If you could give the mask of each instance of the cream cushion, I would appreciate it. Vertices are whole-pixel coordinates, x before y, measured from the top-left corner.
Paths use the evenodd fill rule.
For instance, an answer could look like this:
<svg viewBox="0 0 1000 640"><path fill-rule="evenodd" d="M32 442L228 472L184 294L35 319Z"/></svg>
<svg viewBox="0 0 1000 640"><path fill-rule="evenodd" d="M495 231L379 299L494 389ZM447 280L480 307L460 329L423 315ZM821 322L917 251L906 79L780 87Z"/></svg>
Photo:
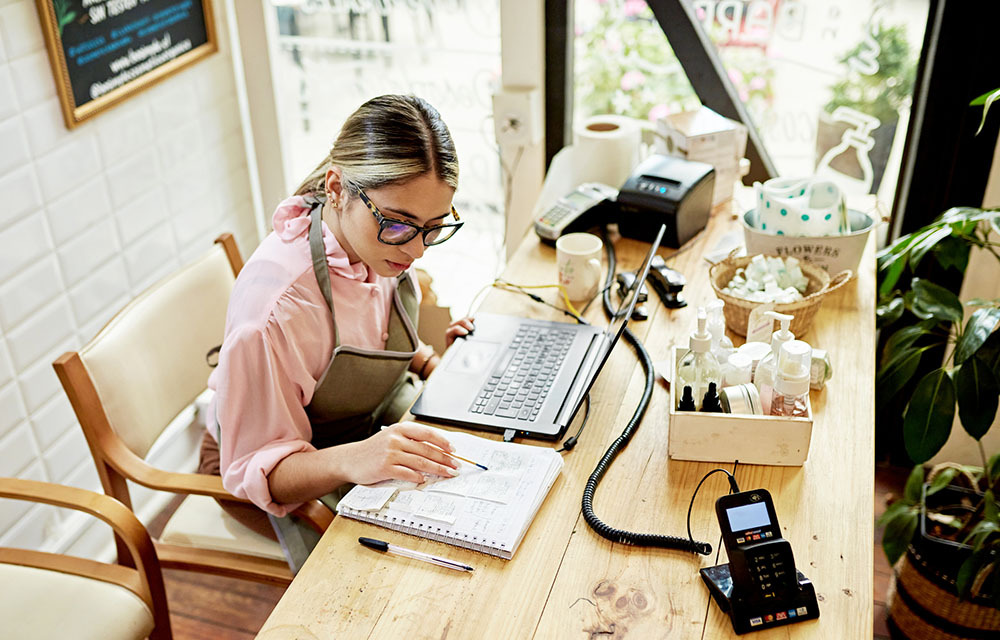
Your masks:
<svg viewBox="0 0 1000 640"><path fill-rule="evenodd" d="M93 579L49 570L5 564L0 565L0 636L20 640L71 638L78 640L121 640L146 638L154 627L153 615L142 599L124 587Z"/></svg>
<svg viewBox="0 0 1000 640"><path fill-rule="evenodd" d="M208 351L222 343L227 307L235 277L223 249L216 244L209 254L149 288L120 311L79 354L90 374L111 426L133 453L143 458L167 425L204 390L211 370L205 359Z"/></svg>
<svg viewBox="0 0 1000 640"><path fill-rule="evenodd" d="M161 542L185 546L243 553L260 557L285 560L282 549L278 543L253 531L236 520L222 509L213 498L200 495L188 495L169 520L160 538Z"/></svg>

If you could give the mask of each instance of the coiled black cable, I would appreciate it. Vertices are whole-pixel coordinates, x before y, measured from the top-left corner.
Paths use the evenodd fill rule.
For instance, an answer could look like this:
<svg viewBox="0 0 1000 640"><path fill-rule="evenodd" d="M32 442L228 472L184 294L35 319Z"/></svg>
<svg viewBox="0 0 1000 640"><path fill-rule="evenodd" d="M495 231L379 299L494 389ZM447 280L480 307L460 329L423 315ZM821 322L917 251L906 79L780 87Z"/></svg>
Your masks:
<svg viewBox="0 0 1000 640"><path fill-rule="evenodd" d="M690 536L686 539L681 537L647 533L637 533L614 528L599 519L593 509L593 499L597 486L616 457L629 442L642 419L647 408L654 386L655 380L652 361L642 342L626 327L624 334L625 339L633 346L646 374L645 385L642 396L633 415L621 434L609 447L588 479L582 498L582 510L585 521L599 535L613 542L635 546L643 546L673 549L708 555L712 552L712 544L693 540ZM610 285L614 277L616 266L616 255L612 243L605 237L605 246L608 263L608 269L603 296L603 304L607 315L613 316L610 297ZM637 282L635 286L641 286L642 282Z"/></svg>

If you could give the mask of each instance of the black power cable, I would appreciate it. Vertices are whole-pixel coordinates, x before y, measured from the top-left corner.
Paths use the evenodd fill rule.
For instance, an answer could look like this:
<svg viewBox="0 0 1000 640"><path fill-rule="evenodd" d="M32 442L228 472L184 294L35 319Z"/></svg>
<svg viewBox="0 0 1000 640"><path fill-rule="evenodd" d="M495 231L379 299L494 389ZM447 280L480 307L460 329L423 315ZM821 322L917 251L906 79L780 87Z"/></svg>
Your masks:
<svg viewBox="0 0 1000 640"><path fill-rule="evenodd" d="M644 391L636 410L621 434L609 447L588 479L582 498L582 510L585 521L597 533L606 539L623 544L674 549L707 555L713 551L710 543L694 541L690 536L686 539L681 537L657 534L630 532L614 528L599 519L593 511L593 499L597 486L616 457L632 438L647 408L655 382L652 360L642 343L627 327L624 332L625 338L634 348L646 374ZM607 315L613 316L610 298L610 286L614 277L616 265L616 255L612 244L605 236L605 246L608 262L608 269L603 296L603 304Z"/></svg>

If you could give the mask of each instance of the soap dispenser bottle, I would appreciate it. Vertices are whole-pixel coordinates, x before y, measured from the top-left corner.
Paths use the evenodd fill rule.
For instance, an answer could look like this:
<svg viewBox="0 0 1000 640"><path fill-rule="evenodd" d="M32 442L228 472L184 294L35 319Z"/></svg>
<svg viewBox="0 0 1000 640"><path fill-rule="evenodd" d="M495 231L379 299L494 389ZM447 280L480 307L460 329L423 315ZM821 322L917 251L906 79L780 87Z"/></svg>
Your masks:
<svg viewBox="0 0 1000 640"><path fill-rule="evenodd" d="M775 384L770 414L775 416L808 417L809 386L812 348L806 343L799 340L792 340L782 344L779 353Z"/></svg>
<svg viewBox="0 0 1000 640"><path fill-rule="evenodd" d="M678 390L690 385L697 409L701 410L701 403L710 383L714 383L718 389L720 378L720 366L718 361L711 351L711 335L707 330L707 316L704 308L699 308L697 319L697 330L690 336L689 350L681 359L677 373Z"/></svg>
<svg viewBox="0 0 1000 640"><path fill-rule="evenodd" d="M726 328L724 316L724 301L717 299L708 303L706 308L708 317L707 328L711 336L711 351L721 365L725 365L729 356L736 351L731 340L725 333Z"/></svg>
<svg viewBox="0 0 1000 640"><path fill-rule="evenodd" d="M771 402L775 380L778 355L781 345L794 339L794 335L789 330L790 323L793 319L793 316L772 311L766 311L765 315L780 322L780 328L772 333L770 352L762 358L754 373L753 383L757 387L764 415L769 415L771 411Z"/></svg>

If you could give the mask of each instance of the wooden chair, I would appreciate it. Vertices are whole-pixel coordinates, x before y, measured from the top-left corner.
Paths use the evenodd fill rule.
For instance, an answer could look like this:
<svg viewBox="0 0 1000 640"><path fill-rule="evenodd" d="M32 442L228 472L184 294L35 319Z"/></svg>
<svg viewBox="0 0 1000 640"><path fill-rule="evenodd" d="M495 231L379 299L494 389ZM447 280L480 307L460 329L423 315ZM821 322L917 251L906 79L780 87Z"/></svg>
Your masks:
<svg viewBox="0 0 1000 640"><path fill-rule="evenodd" d="M206 362L206 352L222 342L228 299L243 262L231 234L222 234L206 256L151 286L115 315L101 331L78 352L67 352L52 363L83 429L106 494L132 508L126 479L153 489L187 495L155 543L161 566L250 579L266 583L289 584L292 576L279 544L245 527L222 510L213 498L237 500L223 488L220 477L157 469L144 460L153 443L169 423L205 389L210 368ZM334 515L317 500L300 507L297 514L322 533ZM119 556L124 557L120 541Z"/></svg>
<svg viewBox="0 0 1000 640"><path fill-rule="evenodd" d="M23 479L0 478L0 497L43 503L85 512L109 524L130 553L131 567L104 563L78 557L0 546L0 636L22 640L68 637L90 640L119 640L149 638L153 640L169 640L172 636L161 569L151 538L139 520L121 503L107 496L82 489Z"/></svg>

